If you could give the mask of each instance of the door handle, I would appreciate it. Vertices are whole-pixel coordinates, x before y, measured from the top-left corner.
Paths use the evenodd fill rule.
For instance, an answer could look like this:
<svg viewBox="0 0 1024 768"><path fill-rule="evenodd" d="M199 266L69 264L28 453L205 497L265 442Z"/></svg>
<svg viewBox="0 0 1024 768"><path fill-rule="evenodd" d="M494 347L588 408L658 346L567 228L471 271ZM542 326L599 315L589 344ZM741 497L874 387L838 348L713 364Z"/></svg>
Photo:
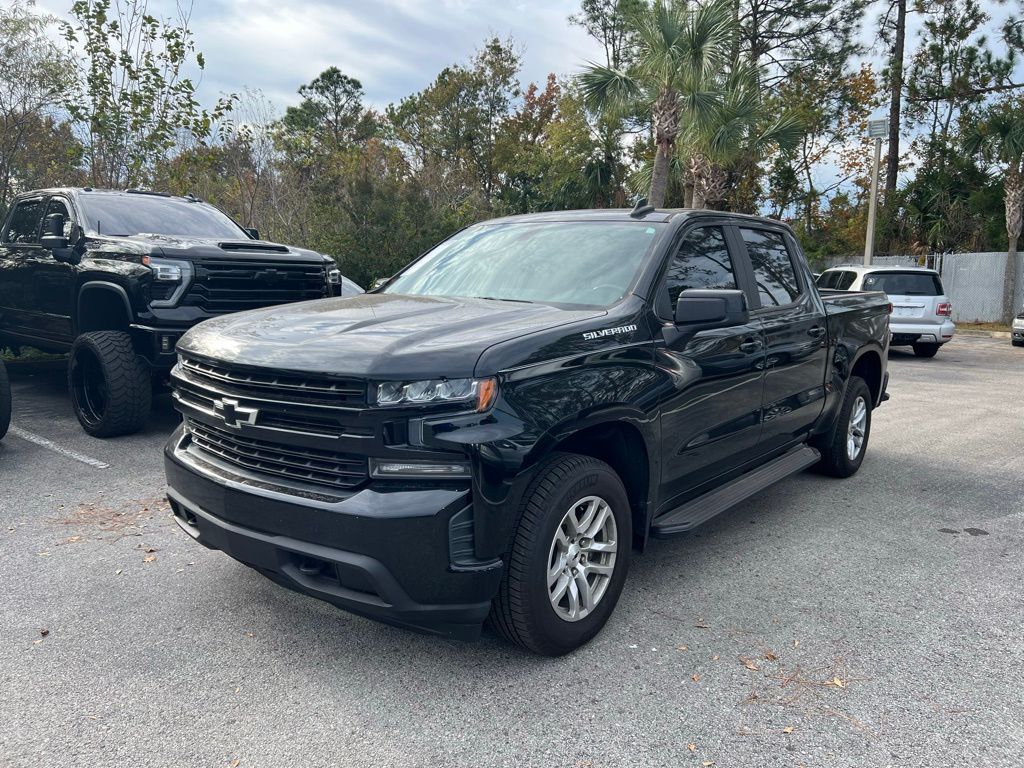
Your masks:
<svg viewBox="0 0 1024 768"><path fill-rule="evenodd" d="M826 333L826 329L821 326L814 326L809 328L807 332L812 338L819 339L824 337Z"/></svg>
<svg viewBox="0 0 1024 768"><path fill-rule="evenodd" d="M753 339L748 339L739 344L738 348L741 352L748 353L752 353L757 351L762 348L762 344L759 340Z"/></svg>

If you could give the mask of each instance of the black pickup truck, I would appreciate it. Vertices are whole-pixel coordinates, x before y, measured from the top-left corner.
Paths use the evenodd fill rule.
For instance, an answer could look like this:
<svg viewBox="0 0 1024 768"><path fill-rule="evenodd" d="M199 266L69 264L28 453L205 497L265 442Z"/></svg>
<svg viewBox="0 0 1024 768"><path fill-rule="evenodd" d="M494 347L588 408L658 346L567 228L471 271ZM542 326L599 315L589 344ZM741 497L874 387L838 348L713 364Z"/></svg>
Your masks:
<svg viewBox="0 0 1024 768"><path fill-rule="evenodd" d="M792 231L773 220L707 211L637 209L536 214L484 222L454 234L372 293L246 313L207 322L179 342L173 394L185 421L164 450L170 502L179 525L201 543L224 552L290 588L387 622L463 638L475 637L487 617L503 636L541 654L565 654L594 636L608 619L623 587L632 549L642 549L649 537L682 534L778 480L813 465L839 478L856 473L865 455L873 409L886 398L889 305L880 292L820 296Z"/></svg>
<svg viewBox="0 0 1024 768"><path fill-rule="evenodd" d="M204 320L231 312L295 301L361 292L357 285L344 279L331 259L315 252L259 240L257 231L243 228L215 207L196 199L136 190L116 191L86 188L38 190L16 197L0 234L0 347L28 345L50 352L70 352L69 381L75 413L87 433L102 438L140 430L149 416L153 381L164 379L175 361L174 346L184 331Z"/></svg>

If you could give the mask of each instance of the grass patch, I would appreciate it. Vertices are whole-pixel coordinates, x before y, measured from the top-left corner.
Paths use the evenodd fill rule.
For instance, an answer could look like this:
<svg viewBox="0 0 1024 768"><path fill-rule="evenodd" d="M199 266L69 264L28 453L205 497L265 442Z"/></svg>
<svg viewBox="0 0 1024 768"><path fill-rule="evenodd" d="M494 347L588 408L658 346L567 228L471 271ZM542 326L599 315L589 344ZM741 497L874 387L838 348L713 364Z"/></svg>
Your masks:
<svg viewBox="0 0 1024 768"><path fill-rule="evenodd" d="M5 361L22 362L37 362L63 360L67 357L65 354L56 354L45 352L29 347L21 347L17 355L9 348L0 348L0 358Z"/></svg>

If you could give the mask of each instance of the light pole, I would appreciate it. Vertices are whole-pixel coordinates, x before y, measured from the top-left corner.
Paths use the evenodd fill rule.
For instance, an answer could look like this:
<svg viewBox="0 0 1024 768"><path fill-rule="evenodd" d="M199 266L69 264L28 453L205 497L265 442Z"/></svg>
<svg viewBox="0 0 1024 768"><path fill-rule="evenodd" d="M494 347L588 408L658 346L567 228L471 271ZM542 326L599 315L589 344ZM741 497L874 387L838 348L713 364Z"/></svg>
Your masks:
<svg viewBox="0 0 1024 768"><path fill-rule="evenodd" d="M874 250L874 238L877 207L879 169L881 160L881 151L882 141L888 134L888 119L868 121L868 136L874 139L874 158L872 172L867 227L863 262L865 266L871 266Z"/></svg>

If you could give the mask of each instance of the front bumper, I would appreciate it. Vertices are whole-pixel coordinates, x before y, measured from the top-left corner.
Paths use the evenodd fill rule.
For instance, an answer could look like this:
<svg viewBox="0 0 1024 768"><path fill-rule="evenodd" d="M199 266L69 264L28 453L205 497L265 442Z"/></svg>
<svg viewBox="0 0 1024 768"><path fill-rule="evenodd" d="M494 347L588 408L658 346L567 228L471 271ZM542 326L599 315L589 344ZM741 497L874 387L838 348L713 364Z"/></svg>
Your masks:
<svg viewBox="0 0 1024 768"><path fill-rule="evenodd" d="M196 460L181 447L187 438L179 429L164 450L169 499L178 525L196 540L262 572L280 584L358 614L400 626L461 639L477 638L501 579L501 560L471 565L453 565L450 548L453 518L464 519L469 501L468 489L435 486L416 490L362 490L341 501L314 500L281 493Z"/></svg>
<svg viewBox="0 0 1024 768"><path fill-rule="evenodd" d="M929 323L895 322L890 319L890 330L892 334L892 345L906 345L914 343L934 343L943 344L948 342L953 338L956 326L951 320L947 320L940 324Z"/></svg>

